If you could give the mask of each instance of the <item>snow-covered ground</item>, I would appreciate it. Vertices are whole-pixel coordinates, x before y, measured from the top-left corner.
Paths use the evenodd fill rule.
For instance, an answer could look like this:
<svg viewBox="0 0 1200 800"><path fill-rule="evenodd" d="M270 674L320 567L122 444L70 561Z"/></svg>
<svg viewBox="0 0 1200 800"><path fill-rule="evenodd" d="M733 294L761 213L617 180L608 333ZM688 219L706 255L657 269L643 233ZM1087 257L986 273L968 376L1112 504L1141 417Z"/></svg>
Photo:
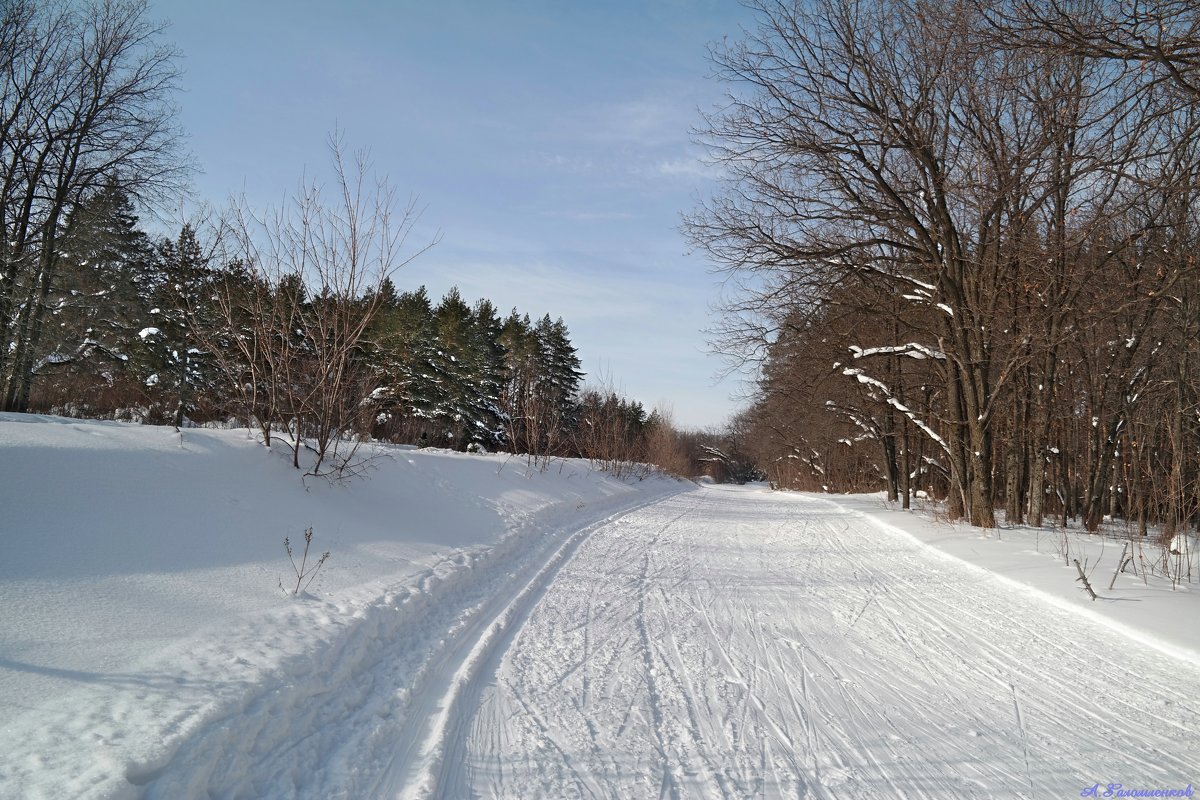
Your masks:
<svg viewBox="0 0 1200 800"><path fill-rule="evenodd" d="M886 503L880 495L829 496L843 507L887 527L904 532L962 562L964 569L978 575L980 569L1034 594L1047 603L1072 608L1098 622L1115 628L1144 645L1200 663L1200 540L1194 531L1176 538L1176 555L1170 555L1158 543L1137 536L1135 530L1110 520L1102 526L1100 535L1088 533L1075 522L1066 529L1049 520L1042 529L1019 525L983 530L936 520L936 507L918 503L912 512L903 511L894 503ZM1098 597L1093 601L1078 578L1077 558ZM1133 559L1118 575L1117 570L1126 554Z"/></svg>
<svg viewBox="0 0 1200 800"><path fill-rule="evenodd" d="M303 481L284 453L268 451L242 431L185 430L0 413L0 775L0 798L173 797L290 797L292 780L304 782L306 797L333 796L321 788L353 785L355 751L338 746L376 726L384 737L444 685L438 668L453 629L479 623L513 584L519 587L583 526L691 485L673 480L617 481L576 462L555 462L545 473L529 469L524 459L378 447L368 476L333 486L322 478ZM285 535L296 545L311 525L314 552L332 552L305 596L293 599L279 589L297 581L282 544Z"/></svg>
<svg viewBox="0 0 1200 800"><path fill-rule="evenodd" d="M1135 643L1106 625L931 550L902 532L865 521L861 513L820 497L716 488L676 496L625 516L591 535L557 577L495 668L457 758L442 762L442 787L450 797L593 797L1032 798L1079 797L1094 785L1169 791L1200 782L1200 667Z"/></svg>
<svg viewBox="0 0 1200 800"><path fill-rule="evenodd" d="M1200 592L1129 574L1109 592L1103 565L1092 576L1102 599L1093 603L1079 590L1048 532L1009 530L987 535L886 508L877 498L815 496L667 481L620 482L569 461L539 473L518 459L379 447L369 477L336 485L299 477L284 459L238 431L188 431L0 414L0 798L733 797L1078 797L1094 785L1169 791L1200 783ZM292 599L279 590L291 574L281 539L299 540L312 525L315 550L333 552L306 595ZM1071 550L1094 568L1100 545L1078 536Z"/></svg>

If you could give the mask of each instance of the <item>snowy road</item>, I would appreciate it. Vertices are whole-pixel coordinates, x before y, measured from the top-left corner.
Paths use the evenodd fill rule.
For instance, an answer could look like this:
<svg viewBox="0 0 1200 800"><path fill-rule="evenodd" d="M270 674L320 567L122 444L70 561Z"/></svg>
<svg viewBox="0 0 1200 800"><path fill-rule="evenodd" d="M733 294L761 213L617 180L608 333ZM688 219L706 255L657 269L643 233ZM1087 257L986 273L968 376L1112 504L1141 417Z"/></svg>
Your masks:
<svg viewBox="0 0 1200 800"><path fill-rule="evenodd" d="M420 786L401 770L378 785L397 793L460 797L776 797L863 798L1076 797L1096 783L1165 790L1200 782L1200 668L1134 643L1078 614L1043 602L821 499L714 487L673 496L589 531L510 619L501 643L459 687L470 713L449 714Z"/></svg>

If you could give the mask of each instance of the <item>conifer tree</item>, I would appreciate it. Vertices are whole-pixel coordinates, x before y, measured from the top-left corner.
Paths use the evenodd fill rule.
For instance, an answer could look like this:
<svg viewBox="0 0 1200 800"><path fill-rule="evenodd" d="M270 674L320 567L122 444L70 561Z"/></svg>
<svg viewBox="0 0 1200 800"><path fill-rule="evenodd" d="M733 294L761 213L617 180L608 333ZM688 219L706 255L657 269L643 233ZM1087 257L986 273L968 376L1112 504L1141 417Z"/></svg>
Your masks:
<svg viewBox="0 0 1200 800"><path fill-rule="evenodd" d="M30 370L30 384L49 381L43 388L51 398L96 401L97 392L112 388L125 381L136 335L148 312L148 283L153 269L154 253L147 236L140 228L131 198L119 184L111 180L70 212L58 241L56 278L46 299L48 312L36 339L35 359Z"/></svg>
<svg viewBox="0 0 1200 800"><path fill-rule="evenodd" d="M217 321L211 298L215 290L214 274L194 229L186 223L175 240L165 239L157 247L156 271L146 282L145 293L150 305L146 325L137 334L142 343L136 366L142 380L171 412L174 426L181 426L186 415L195 409L200 396L214 387L212 355L201 346L195 331L216 326Z"/></svg>
<svg viewBox="0 0 1200 800"><path fill-rule="evenodd" d="M503 326L495 307L489 300L480 299L473 308L473 320L472 371L475 376L477 418L480 424L476 433L478 442L489 449L497 446L503 442L506 419L501 403L502 386L505 378L505 356L501 338Z"/></svg>

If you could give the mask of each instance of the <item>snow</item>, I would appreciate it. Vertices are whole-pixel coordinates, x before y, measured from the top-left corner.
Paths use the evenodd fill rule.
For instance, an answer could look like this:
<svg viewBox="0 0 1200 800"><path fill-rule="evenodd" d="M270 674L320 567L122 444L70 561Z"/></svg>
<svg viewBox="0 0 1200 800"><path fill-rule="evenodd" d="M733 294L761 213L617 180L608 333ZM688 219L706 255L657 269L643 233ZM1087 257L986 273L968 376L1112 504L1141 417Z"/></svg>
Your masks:
<svg viewBox="0 0 1200 800"><path fill-rule="evenodd" d="M887 386L880 381L867 375L861 370L853 368L842 368L842 374L846 376L854 377L859 383L876 388L883 392L886 396L890 396L890 391Z"/></svg>
<svg viewBox="0 0 1200 800"><path fill-rule="evenodd" d="M842 374L849 377L853 377L860 383L878 389L883 393L887 403L908 417L915 425L929 436L944 452L949 453L949 448L944 439L918 417L906 406L893 397L889 388L880 381L867 375L860 368L842 368ZM866 427L860 420L854 420L862 427Z"/></svg>
<svg viewBox="0 0 1200 800"><path fill-rule="evenodd" d="M928 359L943 360L947 357L940 351L916 342L911 342L900 345L863 348L853 345L848 348L856 359L879 354L899 354L920 360ZM839 365L835 364L835 368Z"/></svg>
<svg viewBox="0 0 1200 800"><path fill-rule="evenodd" d="M451 598L464 602L591 521L680 488L677 481L654 479L632 484L606 477L577 462L555 462L544 473L528 467L524 459L383 447L368 448L375 461L366 477L339 484L301 477L282 454L267 450L244 431L184 430L0 413L0 535L4 544L0 570L0 707L5 721L0 729L0 797L45 798L71 797L196 796L195 785L173 794L154 782L168 765L222 758L221 748L195 751L195 740L237 741L238 753L220 777L188 779L244 787L266 751L291 745L302 764L317 757L314 746L343 738L345 730L292 742L310 704L381 655L380 642L391 642L398 685L407 685L423 648L434 649L455 619L430 610ZM297 543L308 525L314 528L314 549L333 553L304 597L293 599L279 590L291 573L281 542L286 535ZM399 718L404 703L392 691L385 698Z"/></svg>
<svg viewBox="0 0 1200 800"><path fill-rule="evenodd" d="M556 797L1067 797L1111 782L1168 791L1193 783L1200 742L1200 593L1127 574L1106 589L1119 548L1083 534L1013 528L983 533L894 509L877 496L826 496L655 479L625 483L568 460L538 472L523 459L368 445L375 462L366 476L340 483L307 479L244 432L158 428L0 414L0 604L1 797L161 798ZM310 525L316 551L333 553L305 595L284 596L290 570L281 539L299 542ZM1086 564L1102 600L1088 601L1062 558L1065 549Z"/></svg>
<svg viewBox="0 0 1200 800"><path fill-rule="evenodd" d="M1106 536L1092 535L1079 528L1008 526L988 531L974 528L961 523L933 522L919 511L904 511L882 499L882 494L835 496L839 506L930 546L974 573L1005 582L1058 607L1068 608L1156 650L1200 665L1200 627L1194 623L1200 613L1200 591L1186 583L1175 585L1161 577L1144 579L1130 569L1118 576L1111 591L1107 589L1122 553L1122 538L1130 533L1122 526L1110 526ZM1080 558L1101 600L1092 602L1077 581L1078 574L1070 559ZM1159 548L1134 536L1131 542L1137 558L1154 559ZM1189 547L1194 560L1200 561L1194 536ZM1181 546L1185 537L1177 536L1169 546Z"/></svg>
<svg viewBox="0 0 1200 800"><path fill-rule="evenodd" d="M1195 779L1200 672L1195 663L1137 646L1120 632L1003 579L932 550L911 536L838 499L716 487L673 497L625 516L589 537L552 583L479 690L478 714L462 719L461 745L444 760L438 788L450 797L1034 797L1074 797L1097 782L1180 789Z"/></svg>
<svg viewBox="0 0 1200 800"><path fill-rule="evenodd" d="M918 279L912 276L904 275L899 275L898 278L904 280L929 292L933 293L936 289L935 285Z"/></svg>

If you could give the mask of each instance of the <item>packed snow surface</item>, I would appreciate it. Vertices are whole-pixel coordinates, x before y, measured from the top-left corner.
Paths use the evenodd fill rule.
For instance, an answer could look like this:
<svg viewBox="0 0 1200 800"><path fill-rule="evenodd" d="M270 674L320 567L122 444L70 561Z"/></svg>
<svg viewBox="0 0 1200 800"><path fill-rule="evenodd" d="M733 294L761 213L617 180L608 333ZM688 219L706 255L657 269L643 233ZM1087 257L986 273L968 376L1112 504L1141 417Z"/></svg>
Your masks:
<svg viewBox="0 0 1200 800"><path fill-rule="evenodd" d="M540 471L519 460L378 447L369 475L343 484L301 479L286 459L238 431L184 431L0 414L0 711L0 797L293 798L573 797L1038 798L1083 796L1092 786L1177 791L1200 782L1200 684L1195 626L1153 624L1155 617L1197 613L1196 594L1122 577L1098 604L1084 600L1062 560L1019 537L991 538L888 510L876 499L822 497L652 479L626 483L569 460ZM288 598L283 536L296 543L311 524L316 549L334 554L306 594Z"/></svg>
<svg viewBox="0 0 1200 800"><path fill-rule="evenodd" d="M371 727L402 721L440 676L436 660L453 630L470 623L473 609L535 569L584 525L684 487L676 480L618 481L573 461L555 462L542 472L518 458L369 446L364 475L339 483L301 476L285 447L265 448L246 431L186 430L0 413L0 777L0 798L217 797L328 797L324 787L348 786L357 770L354 751L335 747ZM293 599L296 578L282 545L288 536L299 560L307 527L314 529L313 553L332 552L306 593Z"/></svg>
<svg viewBox="0 0 1200 800"><path fill-rule="evenodd" d="M713 488L673 497L625 516L591 535L562 570L497 664L454 758L442 762L445 796L520 797L803 797L830 798L924 797L1076 797L1093 784L1182 789L1200 773L1200 668L1134 643L1120 633L938 554L901 532L867 523L860 513L819 498Z"/></svg>

